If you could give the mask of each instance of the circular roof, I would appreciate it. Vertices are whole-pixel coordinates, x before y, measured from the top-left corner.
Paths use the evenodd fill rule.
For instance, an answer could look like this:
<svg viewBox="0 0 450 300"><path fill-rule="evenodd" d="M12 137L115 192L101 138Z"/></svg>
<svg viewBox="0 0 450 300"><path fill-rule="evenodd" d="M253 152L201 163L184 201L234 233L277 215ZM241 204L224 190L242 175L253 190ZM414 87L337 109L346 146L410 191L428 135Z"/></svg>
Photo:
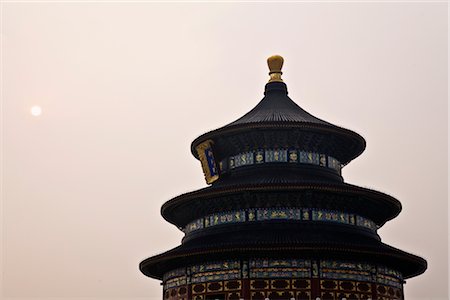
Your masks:
<svg viewBox="0 0 450 300"><path fill-rule="evenodd" d="M237 140L236 136L249 134L250 130L253 134L258 134L263 135L263 131L291 131L296 129L302 131L305 140L310 141L306 143L302 145L310 149L315 148L319 151L326 151L330 155L334 155L342 164L346 164L358 156L364 151L366 143L363 137L352 131L332 124L316 117L304 110L288 97L286 84L282 82L268 82L265 88L265 97L249 112L237 120L227 125L204 134L194 140L191 146L191 150L194 156L198 158L196 147L203 142L207 140L212 140L216 142L217 147L225 147L227 143L234 144L235 147L246 149L250 145L246 144L247 136ZM263 148L272 142L265 137L260 140L265 144L257 145ZM272 140L274 145L279 142L274 134ZM295 145L298 141L288 141L291 145ZM236 146L236 140L241 144Z"/></svg>

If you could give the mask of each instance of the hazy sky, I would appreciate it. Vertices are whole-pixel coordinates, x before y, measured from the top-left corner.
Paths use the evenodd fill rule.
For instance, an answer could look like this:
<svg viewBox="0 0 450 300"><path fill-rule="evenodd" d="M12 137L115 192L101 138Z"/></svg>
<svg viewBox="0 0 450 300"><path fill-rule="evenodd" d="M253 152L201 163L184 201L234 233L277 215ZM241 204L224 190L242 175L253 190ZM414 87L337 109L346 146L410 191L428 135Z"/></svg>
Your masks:
<svg viewBox="0 0 450 300"><path fill-rule="evenodd" d="M4 299L82 299L161 299L162 290L158 282L139 273L138 265L141 260L177 246L182 238L180 231L160 216L160 206L171 197L206 186L200 164L190 155L191 140L203 133L237 119L258 103L268 78L265 58L272 54L281 54L285 57L284 77L292 99L315 116L360 133L367 141L367 150L342 170L346 182L379 190L398 198L404 204L402 213L379 230L383 242L426 258L430 266L425 274L406 282L406 299L446 299L448 280L448 222L447 185L448 180L447 27L447 3L441 3L158 3L8 3L2 4L2 230L2 291ZM35 105L43 107L39 117L31 116L30 109Z"/></svg>

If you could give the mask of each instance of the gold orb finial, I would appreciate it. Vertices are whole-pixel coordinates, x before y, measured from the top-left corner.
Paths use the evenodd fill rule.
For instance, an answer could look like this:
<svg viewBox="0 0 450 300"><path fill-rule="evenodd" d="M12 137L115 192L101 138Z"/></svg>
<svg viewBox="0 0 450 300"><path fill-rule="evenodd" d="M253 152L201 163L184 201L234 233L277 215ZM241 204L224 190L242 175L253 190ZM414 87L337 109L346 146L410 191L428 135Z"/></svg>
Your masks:
<svg viewBox="0 0 450 300"><path fill-rule="evenodd" d="M270 72L269 73L270 77L269 82L284 82L281 78L282 72L281 70L283 65L284 60L282 56L278 55L273 55L268 58L267 61Z"/></svg>

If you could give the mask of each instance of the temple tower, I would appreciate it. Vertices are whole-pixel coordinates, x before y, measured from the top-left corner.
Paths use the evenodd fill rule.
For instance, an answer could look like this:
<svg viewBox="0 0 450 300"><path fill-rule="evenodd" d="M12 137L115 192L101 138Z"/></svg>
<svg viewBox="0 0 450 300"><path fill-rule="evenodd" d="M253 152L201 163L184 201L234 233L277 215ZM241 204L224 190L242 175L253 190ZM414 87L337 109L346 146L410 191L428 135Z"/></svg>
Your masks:
<svg viewBox="0 0 450 300"><path fill-rule="evenodd" d="M192 142L191 152L201 163L208 187L176 197L163 204L161 212L164 218L185 233L181 245L164 253L149 258L141 262L140 269L145 275L163 281L163 300L183 299L339 299L403 299L403 285L406 279L422 274L427 268L426 260L382 243L377 230L400 213L402 205L395 198L380 192L345 183L340 170L364 151L366 142L358 133L334 125L309 114L289 98L287 88L281 77L283 57L273 56L268 59L270 80L265 87L264 98L249 112L237 120L221 128L205 133Z"/></svg>

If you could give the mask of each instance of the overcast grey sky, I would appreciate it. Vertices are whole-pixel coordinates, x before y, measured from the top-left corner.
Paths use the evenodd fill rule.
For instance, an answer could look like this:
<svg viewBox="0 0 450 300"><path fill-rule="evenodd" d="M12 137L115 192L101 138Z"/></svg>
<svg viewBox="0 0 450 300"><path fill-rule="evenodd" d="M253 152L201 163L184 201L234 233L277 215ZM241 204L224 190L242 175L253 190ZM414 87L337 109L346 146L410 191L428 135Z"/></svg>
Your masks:
<svg viewBox="0 0 450 300"><path fill-rule="evenodd" d="M425 274L406 282L406 299L447 299L448 267L447 144L447 3L170 3L2 3L2 232L2 291L4 299L44 299L55 298L92 299L161 299L160 283L138 272L138 263L145 258L177 246L183 235L160 217L160 206L171 197L206 186L200 165L191 155L189 148L192 140L201 134L235 120L256 105L262 97L267 77L266 58L274 53L285 57L284 75L292 100L317 117L358 132L367 140L367 150L342 170L346 182L379 190L398 198L403 204L403 212L379 231L384 242L428 259L429 268ZM43 108L40 117L32 116L29 111L34 104Z"/></svg>

